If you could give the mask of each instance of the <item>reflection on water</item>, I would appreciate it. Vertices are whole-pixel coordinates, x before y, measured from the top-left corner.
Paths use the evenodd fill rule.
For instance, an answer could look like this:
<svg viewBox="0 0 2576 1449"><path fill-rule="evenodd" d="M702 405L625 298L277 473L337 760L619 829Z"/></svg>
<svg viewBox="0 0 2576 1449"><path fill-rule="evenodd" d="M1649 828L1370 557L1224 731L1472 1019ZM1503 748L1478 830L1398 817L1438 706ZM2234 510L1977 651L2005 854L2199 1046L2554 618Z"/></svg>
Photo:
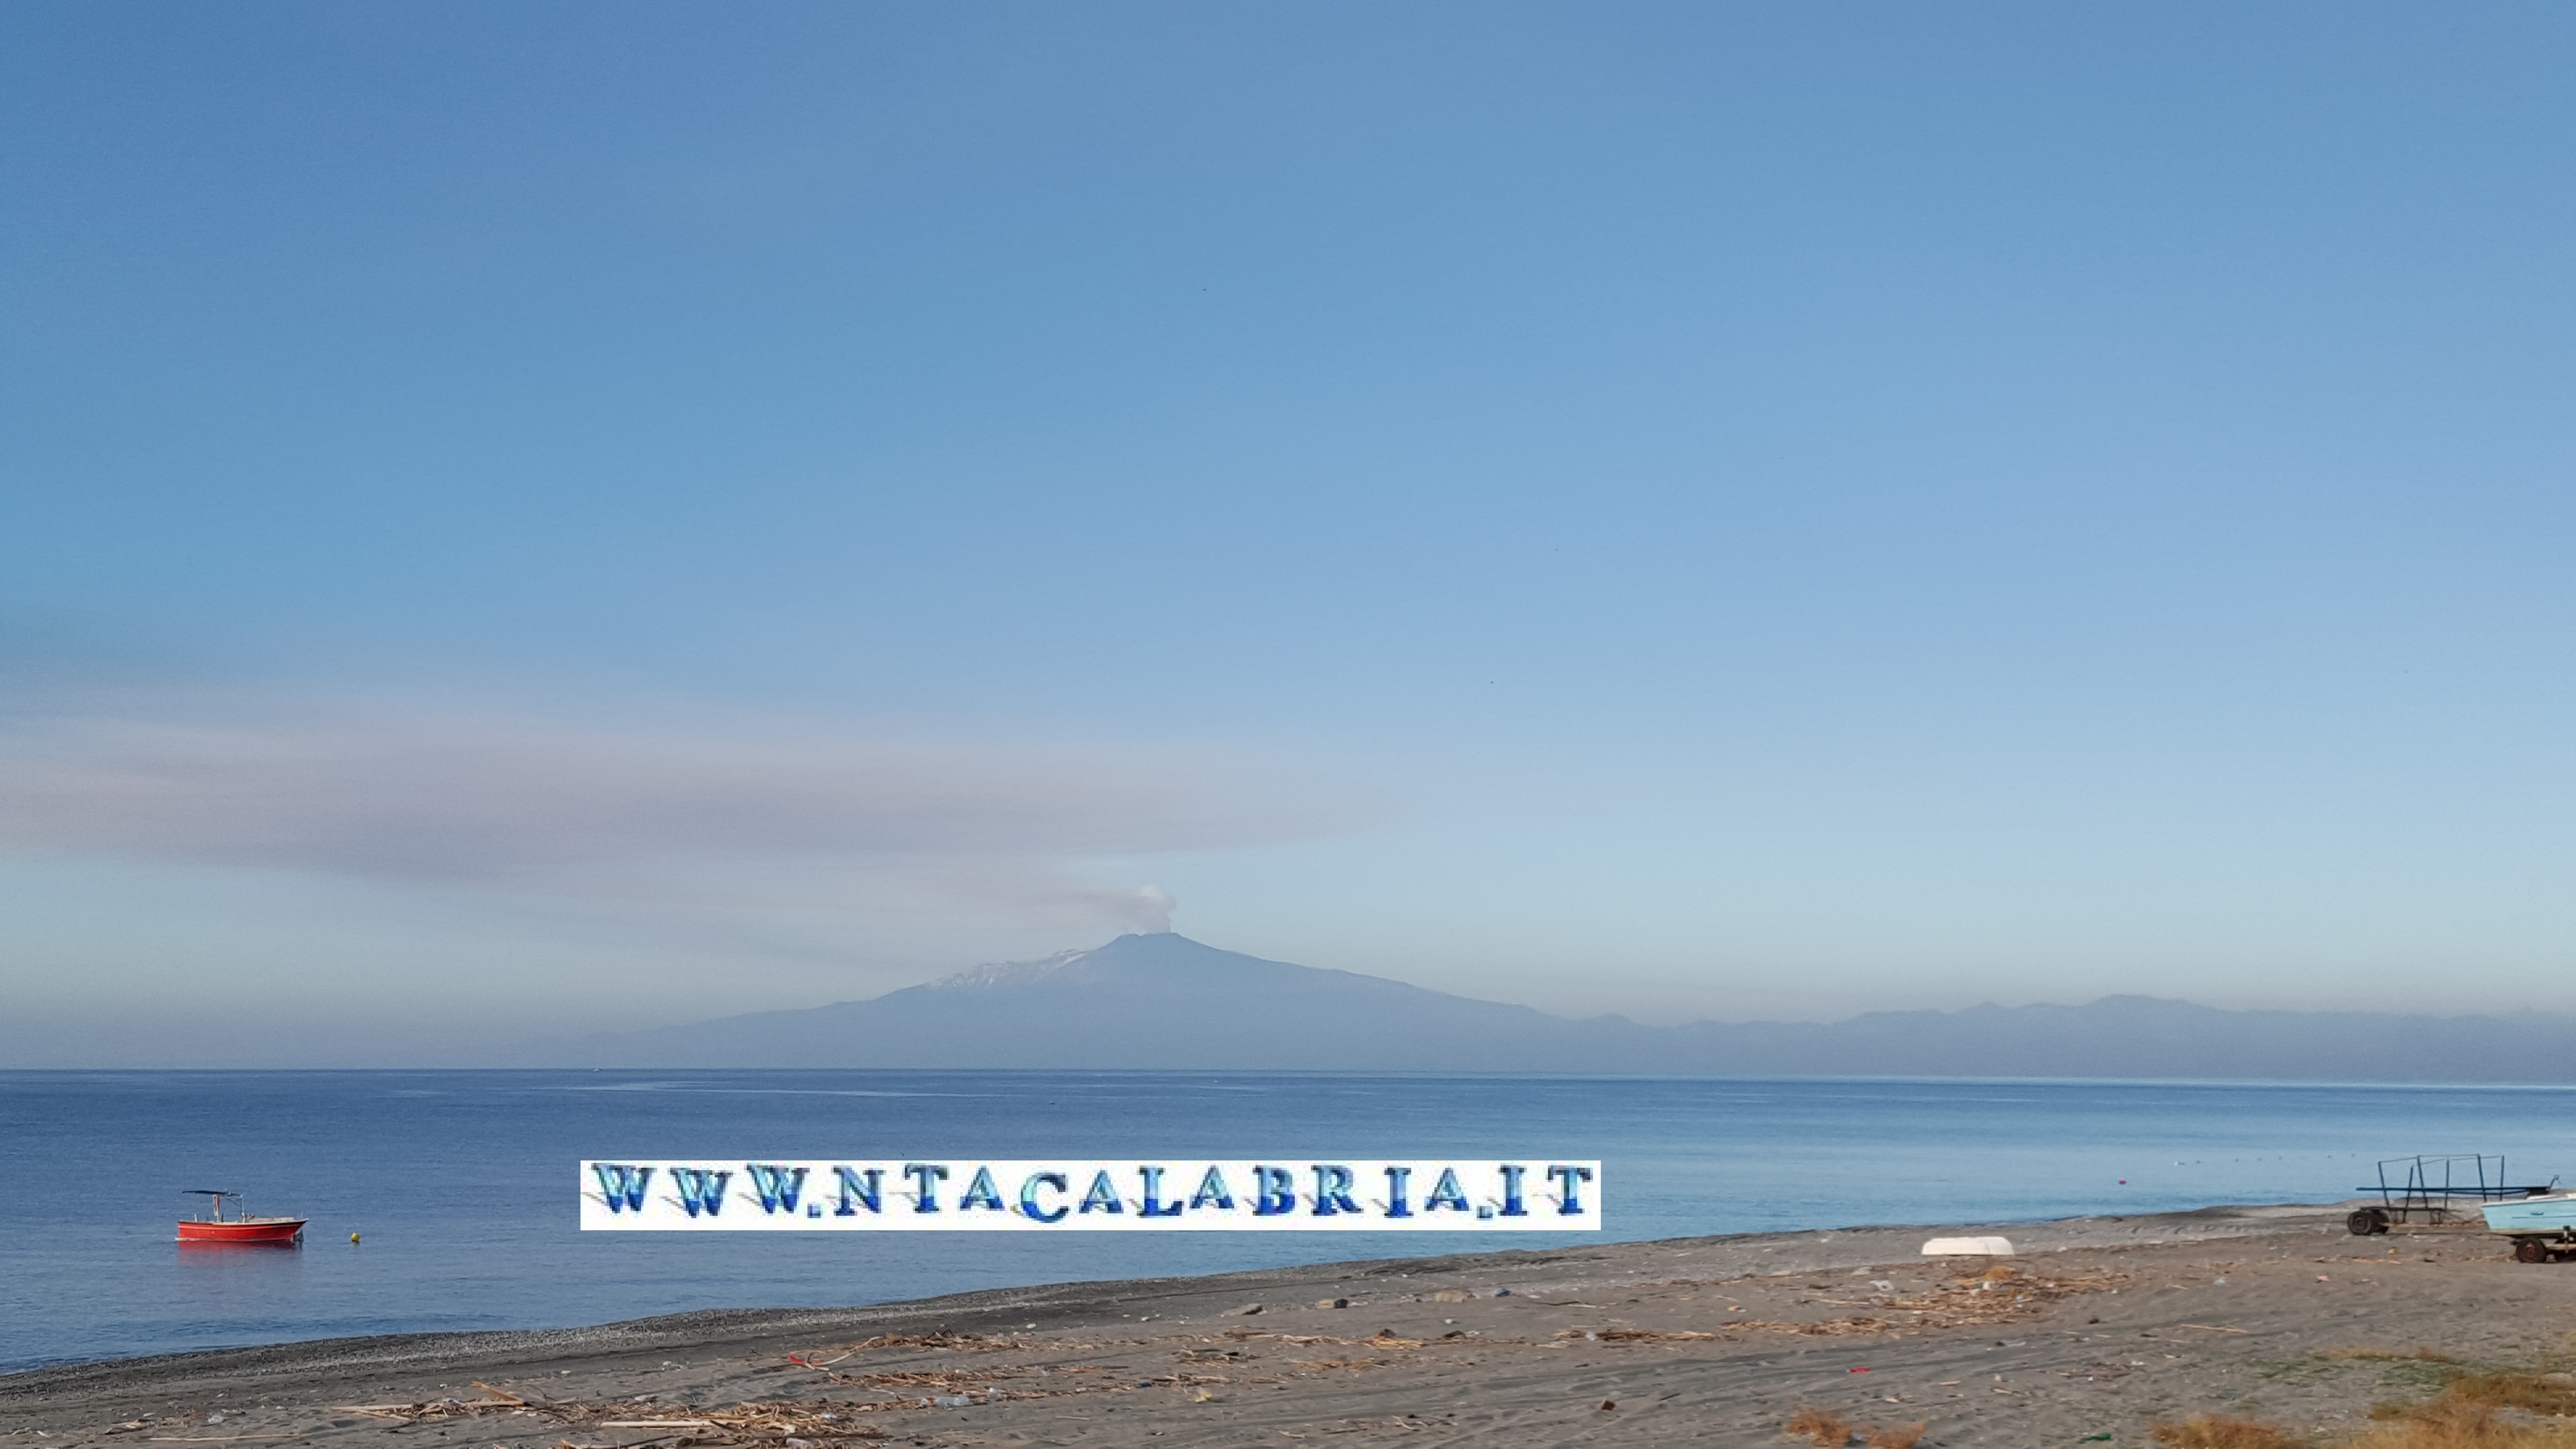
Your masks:
<svg viewBox="0 0 2576 1449"><path fill-rule="evenodd" d="M174 1256L168 1279L167 1311L178 1318L198 1325L290 1318L303 1307L306 1294L304 1253L297 1244L176 1242L169 1244Z"/></svg>

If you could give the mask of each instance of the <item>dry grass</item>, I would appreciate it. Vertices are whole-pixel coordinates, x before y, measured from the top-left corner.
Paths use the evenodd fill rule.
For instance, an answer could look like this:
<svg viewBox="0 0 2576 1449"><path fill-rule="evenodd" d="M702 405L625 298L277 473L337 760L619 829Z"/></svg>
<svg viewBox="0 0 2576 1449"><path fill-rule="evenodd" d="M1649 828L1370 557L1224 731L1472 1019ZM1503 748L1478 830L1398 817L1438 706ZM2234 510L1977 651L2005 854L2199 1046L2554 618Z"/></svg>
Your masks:
<svg viewBox="0 0 2576 1449"><path fill-rule="evenodd" d="M1854 1438L1856 1432L1868 1449L1915 1449L1921 1442L1928 1426L1923 1423L1882 1426L1862 1426L1856 1431L1850 1422L1842 1416L1810 1407L1803 1407L1783 1426L1786 1434L1828 1449L1841 1449Z"/></svg>
<svg viewBox="0 0 2576 1449"><path fill-rule="evenodd" d="M2336 1441L2339 1449L2576 1449L2576 1385L2576 1375L2563 1372L2452 1369L2438 1394L2424 1402L2381 1404L2370 1412L2376 1424L2358 1435ZM2169 1449L2291 1449L2306 1442L2275 1424L2217 1415L2196 1415L2178 1424L2159 1422L2150 1426L2151 1437ZM2322 1350L2316 1357L2352 1361L2456 1363L2450 1356L2424 1347L2406 1351L2372 1348Z"/></svg>
<svg viewBox="0 0 2576 1449"><path fill-rule="evenodd" d="M2418 1404L2382 1404L2371 1413L2381 1424L2353 1441L2350 1449L2562 1449L2576 1449L2576 1424L2561 1422L2532 1423L2533 1416L2555 1417L2576 1414L2576 1375L2556 1372L2455 1372L2432 1400Z"/></svg>
<svg viewBox="0 0 2576 1449"><path fill-rule="evenodd" d="M2305 1441L2283 1427L2262 1420L2217 1414L2194 1414L2178 1423L2156 1421L2149 1426L2150 1438L2169 1449L2301 1449Z"/></svg>
<svg viewBox="0 0 2576 1449"><path fill-rule="evenodd" d="M1853 1433L1849 1422L1841 1416L1810 1407L1803 1407L1784 1425L1784 1432L1791 1437L1800 1438L1826 1449L1839 1449L1850 1442Z"/></svg>
<svg viewBox="0 0 2576 1449"><path fill-rule="evenodd" d="M2564 1415L2576 1413L2576 1377L2563 1373L2491 1372L2457 1374L2448 1381L2437 1400L2525 1410L2538 1415Z"/></svg>
<svg viewBox="0 0 2576 1449"><path fill-rule="evenodd" d="M2349 1441L2347 1449L2568 1449L2576 1444L2576 1425L2505 1420L2494 1404L2446 1397L2401 1412L2403 1416L2382 1424Z"/></svg>

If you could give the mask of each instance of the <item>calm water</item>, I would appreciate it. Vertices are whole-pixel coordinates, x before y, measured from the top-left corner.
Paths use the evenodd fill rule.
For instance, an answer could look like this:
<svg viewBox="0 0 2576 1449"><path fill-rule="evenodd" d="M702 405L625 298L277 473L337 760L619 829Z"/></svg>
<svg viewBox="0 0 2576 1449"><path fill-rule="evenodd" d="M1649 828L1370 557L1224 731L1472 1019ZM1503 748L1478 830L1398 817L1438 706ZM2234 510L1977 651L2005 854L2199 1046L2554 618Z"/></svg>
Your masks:
<svg viewBox="0 0 2576 1449"><path fill-rule="evenodd" d="M573 1164L588 1157L1290 1155L1600 1157L1610 1238L1636 1238L1889 1222L1972 1222L2345 1197L2379 1158L2418 1152L2506 1152L2518 1182L2576 1173L2568 1090L2072 1083L1048 1073L1044 1072L0 1073L0 1367L346 1334L574 1325L707 1307L853 1304L996 1286L1216 1270L1553 1242L1532 1235L582 1235L574 1230ZM307 1246L289 1251L179 1249L171 1227L198 1186L246 1189L254 1209L310 1216Z"/></svg>

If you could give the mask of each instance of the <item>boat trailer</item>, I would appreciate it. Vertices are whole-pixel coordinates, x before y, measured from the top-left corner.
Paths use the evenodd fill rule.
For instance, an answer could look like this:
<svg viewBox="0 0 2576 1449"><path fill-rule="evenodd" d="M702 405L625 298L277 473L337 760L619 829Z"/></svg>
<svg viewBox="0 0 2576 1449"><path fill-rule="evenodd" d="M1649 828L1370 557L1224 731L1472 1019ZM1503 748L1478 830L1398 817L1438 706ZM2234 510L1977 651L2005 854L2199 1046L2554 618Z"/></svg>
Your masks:
<svg viewBox="0 0 2576 1449"><path fill-rule="evenodd" d="M2468 1215L2454 1208L2455 1201L2482 1208L2485 1204L2543 1196L2557 1191L2555 1183L2543 1186L2507 1185L2503 1155L2416 1155L2378 1162L2378 1184L2359 1187L2358 1192L2378 1195L2379 1203L2354 1209L2345 1221L2352 1235L2386 1234L2392 1224L2450 1224Z"/></svg>

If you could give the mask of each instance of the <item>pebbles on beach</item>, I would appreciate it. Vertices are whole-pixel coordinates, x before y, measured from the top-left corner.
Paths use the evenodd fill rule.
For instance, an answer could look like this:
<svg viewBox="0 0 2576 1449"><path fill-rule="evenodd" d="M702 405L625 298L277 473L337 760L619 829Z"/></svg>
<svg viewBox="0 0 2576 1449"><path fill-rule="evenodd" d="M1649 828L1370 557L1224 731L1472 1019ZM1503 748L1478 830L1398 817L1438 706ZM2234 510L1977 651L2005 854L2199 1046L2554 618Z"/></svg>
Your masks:
<svg viewBox="0 0 2576 1449"><path fill-rule="evenodd" d="M2576 1270L2513 1263L2494 1241L2472 1233L2412 1232L2403 1246L2348 1237L2328 1209L2247 1209L2018 1226L2016 1263L1921 1258L1921 1228L1616 1244L1237 1275L996 1292L859 1310L697 1314L566 1332L352 1340L79 1366L0 1378L0 1431L44 1432L50 1444L295 1441L338 1449L389 1449L387 1433L429 1449L520 1449L667 1444L841 1446L882 1438L961 1446L1027 1438L1072 1445L1278 1441L1356 1433L1540 1439L1563 1433L1623 1443L1780 1445L1783 1428L1805 1410L1892 1442L1920 1423L1925 1443L2129 1441L2155 1416L2246 1408L2305 1432L2358 1421L2373 1402L2433 1392L2443 1353L2504 1363L2537 1351L2576 1306ZM1362 1322L1259 1311L1282 1301L1368 1305ZM1473 1288L1504 1275L1519 1291Z"/></svg>

